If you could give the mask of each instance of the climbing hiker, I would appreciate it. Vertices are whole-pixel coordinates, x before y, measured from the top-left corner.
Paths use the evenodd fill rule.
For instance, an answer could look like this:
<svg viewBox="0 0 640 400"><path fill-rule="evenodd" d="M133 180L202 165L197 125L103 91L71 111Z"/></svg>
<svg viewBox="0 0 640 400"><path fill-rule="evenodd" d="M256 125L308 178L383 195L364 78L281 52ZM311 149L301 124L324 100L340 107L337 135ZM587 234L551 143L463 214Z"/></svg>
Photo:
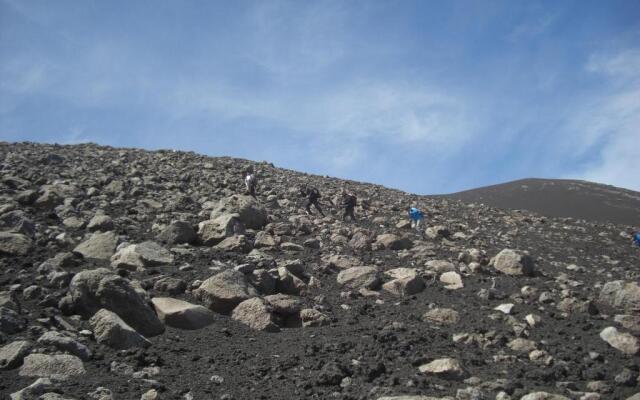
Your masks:
<svg viewBox="0 0 640 400"><path fill-rule="evenodd" d="M355 195L343 188L342 193L342 205L344 208L344 212L342 218L343 221L345 221L346 217L350 217L352 221L357 221L354 214L354 210L357 203L357 199Z"/></svg>
<svg viewBox="0 0 640 400"><path fill-rule="evenodd" d="M306 185L300 188L301 195L307 197L307 199L305 202L305 210L308 215L312 215L311 209L311 205L315 206L315 207L324 218L325 215L319 204L319 200L321 197L321 195L317 188L313 187L307 187Z"/></svg>
<svg viewBox="0 0 640 400"><path fill-rule="evenodd" d="M633 236L633 241L636 246L640 247L640 231L636 231L634 235Z"/></svg>
<svg viewBox="0 0 640 400"><path fill-rule="evenodd" d="M246 190L246 192L255 198L256 197L256 193L257 179L254 173L252 168L248 168L245 173L245 177L244 179Z"/></svg>
<svg viewBox="0 0 640 400"><path fill-rule="evenodd" d="M420 228L424 219L424 215L422 211L421 211L415 207L409 207L407 211L411 222L411 228L416 228L414 229L420 230Z"/></svg>

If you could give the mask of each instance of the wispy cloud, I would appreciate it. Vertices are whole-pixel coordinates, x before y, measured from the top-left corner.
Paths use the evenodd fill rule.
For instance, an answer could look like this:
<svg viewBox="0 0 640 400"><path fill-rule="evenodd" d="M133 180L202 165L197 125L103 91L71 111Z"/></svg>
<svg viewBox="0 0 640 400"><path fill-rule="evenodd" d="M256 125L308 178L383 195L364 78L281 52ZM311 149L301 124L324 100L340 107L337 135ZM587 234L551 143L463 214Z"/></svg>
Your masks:
<svg viewBox="0 0 640 400"><path fill-rule="evenodd" d="M600 146L595 151L598 157L589 163L586 168L580 175L585 179L640 190L640 179L637 172L640 155L640 87L640 49L628 49L623 51L594 54L587 65L587 70L602 77L604 84L603 94L593 100L574 115L574 129L581 134L583 144L576 147L585 151L594 146Z"/></svg>

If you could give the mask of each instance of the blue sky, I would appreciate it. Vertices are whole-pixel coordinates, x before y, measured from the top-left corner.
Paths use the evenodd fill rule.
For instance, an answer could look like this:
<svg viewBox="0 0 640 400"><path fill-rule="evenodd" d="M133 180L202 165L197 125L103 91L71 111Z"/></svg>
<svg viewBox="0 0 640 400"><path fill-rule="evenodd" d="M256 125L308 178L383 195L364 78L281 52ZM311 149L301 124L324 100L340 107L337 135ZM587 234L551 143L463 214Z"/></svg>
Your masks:
<svg viewBox="0 0 640 400"><path fill-rule="evenodd" d="M408 1L184 1L0 0L0 140L75 143L90 141L113 146L180 149L273 162L276 166L376 183L422 194L450 192L527 177L572 178L585 179L640 190L640 1Z"/></svg>

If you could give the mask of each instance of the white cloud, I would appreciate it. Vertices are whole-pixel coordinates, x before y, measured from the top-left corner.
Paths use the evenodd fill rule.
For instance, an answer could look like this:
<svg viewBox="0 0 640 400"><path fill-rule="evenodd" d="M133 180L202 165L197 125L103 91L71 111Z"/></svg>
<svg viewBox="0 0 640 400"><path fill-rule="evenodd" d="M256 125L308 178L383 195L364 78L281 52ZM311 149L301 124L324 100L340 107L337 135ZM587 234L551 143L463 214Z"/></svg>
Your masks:
<svg viewBox="0 0 640 400"><path fill-rule="evenodd" d="M574 116L574 128L577 129L584 141L584 145L576 147L583 151L598 143L602 143L597 160L589 164L579 176L583 179L615 185L640 191L640 179L638 172L640 157L640 49L631 49L613 54L598 54L593 56L587 66L587 70L595 74L600 74L606 79L607 89L605 93L593 100Z"/></svg>
<svg viewBox="0 0 640 400"><path fill-rule="evenodd" d="M471 130L468 107L464 99L434 88L377 82L352 83L344 87L325 87L312 94L293 90L286 93L272 93L265 95L219 84L202 85L202 81L180 84L165 105L178 119L191 114L208 113L217 118L261 118L276 123L287 129L303 135L321 135L339 138L358 139L375 138L398 144L437 144L448 147L458 145L468 139Z"/></svg>

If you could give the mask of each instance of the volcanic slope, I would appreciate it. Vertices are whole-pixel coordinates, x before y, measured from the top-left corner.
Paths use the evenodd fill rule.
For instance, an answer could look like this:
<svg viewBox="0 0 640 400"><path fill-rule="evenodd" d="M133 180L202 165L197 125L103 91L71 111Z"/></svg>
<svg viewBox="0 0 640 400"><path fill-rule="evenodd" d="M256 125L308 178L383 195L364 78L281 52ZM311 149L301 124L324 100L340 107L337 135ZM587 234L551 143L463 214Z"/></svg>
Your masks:
<svg viewBox="0 0 640 400"><path fill-rule="evenodd" d="M603 222L609 222L640 227L640 192L585 181L552 179L523 179L501 184L478 188L443 196L466 202L482 203L494 207L500 208L529 210L550 217L566 217Z"/></svg>
<svg viewBox="0 0 640 400"><path fill-rule="evenodd" d="M635 399L639 398L640 249L633 247L622 225L541 217L525 211L509 211L442 198L421 197L374 185L309 175L239 159L207 157L186 152L119 149L88 144L65 146L26 143L0 143L0 392L2 398L41 399L393 399L405 394L412 399ZM315 185L321 192L328 217L305 216L298 186ZM358 194L357 222L341 222L340 211L328 205L328 197L335 203L343 186ZM409 230L404 207L414 204L427 212L425 233ZM259 177L257 200L243 195L242 172L251 165Z"/></svg>

